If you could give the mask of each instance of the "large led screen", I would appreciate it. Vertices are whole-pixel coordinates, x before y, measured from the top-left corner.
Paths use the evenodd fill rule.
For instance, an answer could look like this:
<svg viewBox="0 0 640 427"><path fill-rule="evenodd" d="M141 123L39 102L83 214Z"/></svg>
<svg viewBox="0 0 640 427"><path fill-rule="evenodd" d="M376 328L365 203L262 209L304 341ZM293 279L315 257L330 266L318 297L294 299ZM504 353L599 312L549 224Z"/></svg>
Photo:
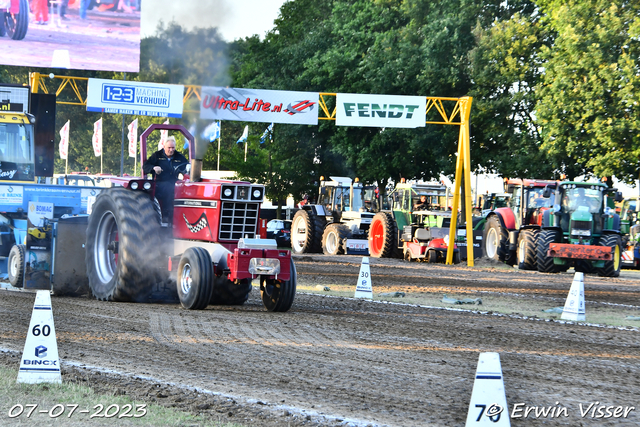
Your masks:
<svg viewBox="0 0 640 427"><path fill-rule="evenodd" d="M0 64L19 66L131 72L139 72L140 44L140 10L141 0L58 0L50 2L46 0L0 0Z"/></svg>

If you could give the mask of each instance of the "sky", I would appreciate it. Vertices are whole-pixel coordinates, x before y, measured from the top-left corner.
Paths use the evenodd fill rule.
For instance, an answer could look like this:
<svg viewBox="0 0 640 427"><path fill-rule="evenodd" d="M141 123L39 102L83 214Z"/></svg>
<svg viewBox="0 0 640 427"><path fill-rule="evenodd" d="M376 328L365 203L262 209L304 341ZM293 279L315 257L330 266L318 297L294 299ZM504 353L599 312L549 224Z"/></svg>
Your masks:
<svg viewBox="0 0 640 427"><path fill-rule="evenodd" d="M263 39L265 33L273 28L273 22L278 16L280 7L287 0L142 0L141 34L143 38L154 34L158 23L162 20L166 24L173 21L188 29L195 27L218 27L221 35L227 42L257 34Z"/></svg>

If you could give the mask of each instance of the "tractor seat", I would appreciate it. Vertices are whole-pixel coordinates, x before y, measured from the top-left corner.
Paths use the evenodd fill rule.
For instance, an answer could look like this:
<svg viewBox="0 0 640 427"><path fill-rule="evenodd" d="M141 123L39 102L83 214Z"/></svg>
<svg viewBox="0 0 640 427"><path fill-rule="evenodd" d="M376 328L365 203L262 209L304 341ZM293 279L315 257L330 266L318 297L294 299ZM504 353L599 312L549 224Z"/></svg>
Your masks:
<svg viewBox="0 0 640 427"><path fill-rule="evenodd" d="M415 238L419 241L426 241L431 240L431 233L429 229L425 228L418 228L415 233Z"/></svg>

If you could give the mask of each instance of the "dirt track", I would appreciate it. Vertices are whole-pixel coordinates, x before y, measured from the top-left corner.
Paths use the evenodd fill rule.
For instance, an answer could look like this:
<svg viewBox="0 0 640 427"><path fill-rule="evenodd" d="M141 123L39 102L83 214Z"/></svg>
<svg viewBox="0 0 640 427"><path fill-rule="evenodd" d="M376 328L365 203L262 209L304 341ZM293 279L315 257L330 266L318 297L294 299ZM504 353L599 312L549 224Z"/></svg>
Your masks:
<svg viewBox="0 0 640 427"><path fill-rule="evenodd" d="M509 412L517 402L532 406L566 406L569 417L512 419L513 425L639 425L640 401L637 392L640 382L640 332L467 312L299 294L290 312L278 315L264 311L255 287L250 300L242 307L213 307L197 312L182 310L176 305L104 303L88 299L53 298L53 306L58 343L64 367L63 377L117 393L126 394L252 426L344 425L437 426L465 424L479 352L500 352ZM372 277L377 291L413 288L480 289L547 296L566 295L572 274L548 275L502 269L454 267L423 264L407 264L399 260L372 260ZM1 290L0 311L4 320L0 335L0 347L21 352L33 305L33 294ZM297 258L299 283L316 284L355 280L359 267L359 258L310 256ZM625 273L621 279L602 279L589 276L588 299L640 306L640 281ZM591 412L583 418L579 411L594 401L603 405L634 406L627 418L591 419ZM17 368L19 353L8 353L0 357L0 362ZM96 374L81 365L101 367L129 375ZM179 386L210 390L222 395L195 393Z"/></svg>

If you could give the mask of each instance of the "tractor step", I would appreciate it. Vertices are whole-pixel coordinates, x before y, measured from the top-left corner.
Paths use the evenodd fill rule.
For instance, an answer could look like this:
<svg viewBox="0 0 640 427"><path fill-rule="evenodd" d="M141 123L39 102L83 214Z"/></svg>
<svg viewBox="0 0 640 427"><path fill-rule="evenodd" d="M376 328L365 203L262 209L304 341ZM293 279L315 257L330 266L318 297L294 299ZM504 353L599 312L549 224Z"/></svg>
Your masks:
<svg viewBox="0 0 640 427"><path fill-rule="evenodd" d="M598 261L596 260L611 261L613 257L613 248L608 246L585 245L569 244L551 243L549 246L548 257L590 260Z"/></svg>

